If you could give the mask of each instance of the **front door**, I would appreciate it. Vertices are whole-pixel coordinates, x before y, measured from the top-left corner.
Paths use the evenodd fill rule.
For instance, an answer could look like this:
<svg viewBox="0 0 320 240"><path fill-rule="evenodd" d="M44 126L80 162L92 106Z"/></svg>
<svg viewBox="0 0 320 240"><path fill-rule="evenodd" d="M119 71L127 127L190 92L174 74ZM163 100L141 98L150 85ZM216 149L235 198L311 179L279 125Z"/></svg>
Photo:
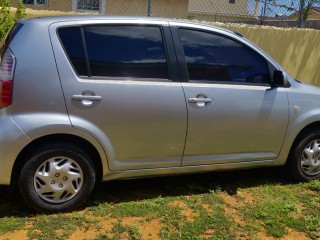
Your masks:
<svg viewBox="0 0 320 240"><path fill-rule="evenodd" d="M248 46L229 37L210 32L179 28L181 29L176 29L182 45L181 49L185 55L186 69L188 77L187 82L183 83L188 109L188 131L183 161L183 165L215 164L270 160L275 159L278 155L286 132L288 121L288 102L285 88L271 88L270 83L272 66L257 52Z"/></svg>

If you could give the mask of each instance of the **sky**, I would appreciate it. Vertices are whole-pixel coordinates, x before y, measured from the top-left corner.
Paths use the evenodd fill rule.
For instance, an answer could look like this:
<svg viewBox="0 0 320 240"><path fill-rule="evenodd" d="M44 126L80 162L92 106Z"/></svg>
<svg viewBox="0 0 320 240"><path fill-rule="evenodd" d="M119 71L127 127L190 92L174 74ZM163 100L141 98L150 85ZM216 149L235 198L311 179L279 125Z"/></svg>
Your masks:
<svg viewBox="0 0 320 240"><path fill-rule="evenodd" d="M299 9L300 0L276 0L277 5L275 5L269 2L273 2L272 0L260 0L260 7L259 12L261 16L264 11L265 3L265 1L267 2L266 6L266 16L275 16L276 14L280 15L284 15L286 16L290 15L295 12ZM249 12L251 12L252 11L250 6L255 6L255 0L250 0L249 3ZM284 5L294 9L296 10L291 10L285 7L281 7L281 5Z"/></svg>

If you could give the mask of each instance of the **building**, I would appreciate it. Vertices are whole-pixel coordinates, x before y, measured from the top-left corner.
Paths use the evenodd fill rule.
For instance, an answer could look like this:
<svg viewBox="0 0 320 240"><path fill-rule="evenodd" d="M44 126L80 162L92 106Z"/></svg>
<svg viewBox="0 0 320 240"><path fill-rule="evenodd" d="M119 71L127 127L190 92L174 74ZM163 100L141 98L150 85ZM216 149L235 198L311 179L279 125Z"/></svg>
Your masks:
<svg viewBox="0 0 320 240"><path fill-rule="evenodd" d="M151 0L152 17L165 17L187 19L193 19L213 21L241 21L257 19L259 10L260 1L254 0ZM146 16L148 13L148 0L23 0L23 2L27 8L35 9L60 11L67 12L89 12L93 14L119 15ZM11 0L11 6L15 8L18 4L18 0Z"/></svg>
<svg viewBox="0 0 320 240"><path fill-rule="evenodd" d="M239 21L254 20L258 18L259 12L260 1L252 0L189 0L189 5L188 9L189 13L189 18L194 18L199 20L220 21Z"/></svg>
<svg viewBox="0 0 320 240"><path fill-rule="evenodd" d="M307 20L320 20L320 7L310 7L308 13ZM285 18L285 20L292 20L297 21L299 18L299 11L298 11L294 13ZM305 8L304 11L306 10Z"/></svg>
<svg viewBox="0 0 320 240"><path fill-rule="evenodd" d="M147 16L148 10L148 0L22 0L26 8L54 11L72 12L87 12L100 14L113 15ZM188 0L152 0L152 16L157 17L169 17L182 18L186 19L188 16ZM11 7L17 7L18 3L18 0L11 0Z"/></svg>

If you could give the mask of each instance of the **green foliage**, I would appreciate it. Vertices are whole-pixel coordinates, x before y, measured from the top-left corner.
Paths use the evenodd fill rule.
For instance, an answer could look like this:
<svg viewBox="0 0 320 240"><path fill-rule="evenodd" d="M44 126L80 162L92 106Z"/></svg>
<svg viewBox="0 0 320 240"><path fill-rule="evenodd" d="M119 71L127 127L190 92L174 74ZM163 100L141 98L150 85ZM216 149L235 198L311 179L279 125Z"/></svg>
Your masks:
<svg viewBox="0 0 320 240"><path fill-rule="evenodd" d="M271 170L256 170L236 173L232 172L197 175L197 177L182 176L165 180L141 180L136 182L135 187L128 187L126 182L119 182L111 192L105 190L109 183L98 186L94 199L86 209L69 213L50 215L34 215L28 211L22 213L18 211L6 211L5 213L13 216L1 216L1 203L6 204L9 200L5 198L0 199L0 239L12 239L16 235L10 232L27 231L25 238L30 239L60 240L78 237L89 240L113 240L128 239L132 240L149 239L177 240L182 239L198 240L210 239L214 240L259 239L273 238L277 239L301 235L301 239L309 238L315 240L320 238L320 180L300 183L292 182L286 178L280 177Z"/></svg>
<svg viewBox="0 0 320 240"><path fill-rule="evenodd" d="M10 5L9 0L0 0L0 40L4 37L14 23L14 19L10 14Z"/></svg>
<svg viewBox="0 0 320 240"><path fill-rule="evenodd" d="M26 17L26 12L25 7L22 2L22 0L19 0L18 6L15 16L15 20L22 19Z"/></svg>
<svg viewBox="0 0 320 240"><path fill-rule="evenodd" d="M302 18L303 20L307 20L310 14L310 11L313 6L319 6L320 4L320 0L290 0L292 1L290 3L289 1L285 4L284 5L282 0L266 0L267 2L267 4L271 4L271 5L280 7L286 10L291 11L297 12L300 11L300 7L302 7ZM298 4L296 4L297 1L300 3Z"/></svg>
<svg viewBox="0 0 320 240"><path fill-rule="evenodd" d="M94 240L118 240L122 239L135 240L140 240L141 238L141 234L138 228L134 226L124 226L122 222L119 220L118 220L113 227L111 231L111 232L106 231L105 233L101 234L94 238Z"/></svg>
<svg viewBox="0 0 320 240"><path fill-rule="evenodd" d="M320 0L304 0L303 5L304 5L302 9L303 9L302 14L302 18L303 20L307 20L310 14L310 10L312 6L318 5L320 4Z"/></svg>
<svg viewBox="0 0 320 240"><path fill-rule="evenodd" d="M26 17L26 11L24 6L22 2L22 0L19 0L18 7L14 18L10 13L10 1L8 0L0 0L0 40L2 40L13 25L15 21L16 20L21 19Z"/></svg>
<svg viewBox="0 0 320 240"><path fill-rule="evenodd" d="M26 219L24 218L5 217L4 218L3 216L0 220L0 236L5 233L10 232L16 230L22 229L25 225L25 223Z"/></svg>
<svg viewBox="0 0 320 240"><path fill-rule="evenodd" d="M79 213L75 213L71 215L64 214L46 215L42 215L36 216L31 227L28 230L28 235L29 239L34 239L61 240L66 239L78 228L85 230L89 228L97 229L96 222L85 218L83 214Z"/></svg>
<svg viewBox="0 0 320 240"><path fill-rule="evenodd" d="M304 183L305 187L306 187L311 190L314 191L319 192L320 194L320 181L318 180L312 180L314 181L309 181L311 182Z"/></svg>

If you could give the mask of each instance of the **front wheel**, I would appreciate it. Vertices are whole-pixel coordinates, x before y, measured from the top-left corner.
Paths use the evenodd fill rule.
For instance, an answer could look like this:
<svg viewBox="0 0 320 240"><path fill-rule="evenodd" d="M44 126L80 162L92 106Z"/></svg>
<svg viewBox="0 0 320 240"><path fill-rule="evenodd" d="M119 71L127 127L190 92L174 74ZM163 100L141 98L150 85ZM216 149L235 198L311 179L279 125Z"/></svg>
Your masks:
<svg viewBox="0 0 320 240"><path fill-rule="evenodd" d="M293 147L292 152L288 161L287 167L291 176L297 180L302 181L316 179L320 178L320 131L309 131L302 135L299 142Z"/></svg>
<svg viewBox="0 0 320 240"><path fill-rule="evenodd" d="M88 155L81 149L75 146L67 144L51 144L40 149L28 159L26 163L23 167L19 179L19 186L20 192L25 201L34 209L41 212L52 212L50 213L70 211L78 207L85 202L91 193L95 183L95 170L89 155Z"/></svg>

